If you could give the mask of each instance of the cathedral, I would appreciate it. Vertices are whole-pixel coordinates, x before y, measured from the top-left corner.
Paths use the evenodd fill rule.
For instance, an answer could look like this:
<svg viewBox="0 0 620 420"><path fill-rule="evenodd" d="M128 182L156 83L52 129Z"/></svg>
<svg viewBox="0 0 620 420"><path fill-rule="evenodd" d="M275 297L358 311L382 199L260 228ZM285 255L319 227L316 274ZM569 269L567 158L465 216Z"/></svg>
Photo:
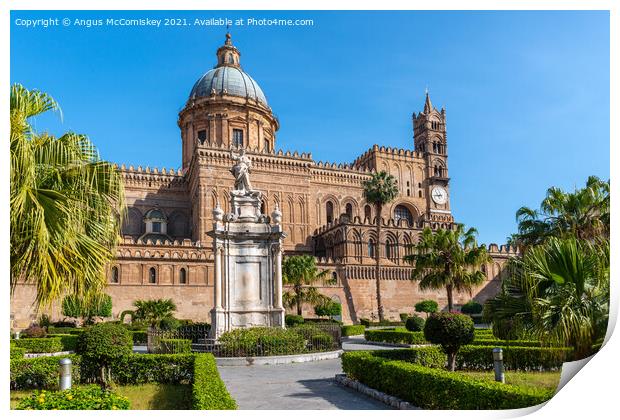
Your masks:
<svg viewBox="0 0 620 420"><path fill-rule="evenodd" d="M254 189L262 192L261 213L268 214L280 208L284 233L284 255L313 254L320 269L329 270L329 279L318 285L320 292L342 304L342 320L348 323L377 318L375 254L377 240L381 262L380 289L386 318L399 319L399 313L412 313L414 304L423 299L433 299L446 306L445 290L421 292L410 278L412 267L402 261L424 228L449 228L454 222L451 210L445 109L436 110L427 92L422 112L412 114L413 149L406 150L377 144L364 151L350 164L316 162L309 152L281 151L276 143L279 122L259 84L242 69L240 53L227 33L224 44L216 52L217 64L196 81L178 118L182 147L182 166L179 170L120 166L125 185L127 210L116 260L109 266L107 293L112 296L114 317L131 307L135 299L172 298L177 306L177 318L207 321L214 302L214 258L212 248L213 211L218 205L226 212L230 211L230 192L233 187L231 150L245 150L252 162L252 182ZM493 261L482 267L488 280L471 294L455 294L456 307L472 299L482 302L498 292L504 264L516 251L510 247L491 244L488 249ZM397 179L399 196L384 208L380 215L364 200L363 183L376 171L386 171ZM35 292L33 286L19 285L12 299L11 318L15 327L25 327L37 317L31 306ZM376 217L381 217L381 237L375 237ZM313 308L304 307L304 316L314 317ZM56 307L52 317L61 318Z"/></svg>

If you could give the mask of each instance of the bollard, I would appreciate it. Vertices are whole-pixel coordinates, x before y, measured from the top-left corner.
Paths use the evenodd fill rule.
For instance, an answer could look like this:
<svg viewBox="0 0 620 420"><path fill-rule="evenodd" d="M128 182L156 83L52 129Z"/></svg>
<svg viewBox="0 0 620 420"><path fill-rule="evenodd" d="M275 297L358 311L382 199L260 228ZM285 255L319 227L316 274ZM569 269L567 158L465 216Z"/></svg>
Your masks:
<svg viewBox="0 0 620 420"><path fill-rule="evenodd" d="M72 363L71 359L64 358L59 361L59 387L61 391L64 390L71 389L72 383Z"/></svg>
<svg viewBox="0 0 620 420"><path fill-rule="evenodd" d="M14 334L14 339L19 339L20 337L20 331L16 331Z"/></svg>
<svg viewBox="0 0 620 420"><path fill-rule="evenodd" d="M493 351L494 370L495 376L495 381L505 383L505 379L503 359L503 352L501 348L494 348Z"/></svg>

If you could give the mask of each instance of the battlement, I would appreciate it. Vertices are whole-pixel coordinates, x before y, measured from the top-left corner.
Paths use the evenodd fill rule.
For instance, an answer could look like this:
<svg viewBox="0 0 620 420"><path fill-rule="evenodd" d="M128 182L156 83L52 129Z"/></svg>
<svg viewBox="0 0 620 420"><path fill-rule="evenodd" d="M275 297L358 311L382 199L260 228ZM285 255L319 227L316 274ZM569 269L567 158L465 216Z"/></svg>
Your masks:
<svg viewBox="0 0 620 420"><path fill-rule="evenodd" d="M380 146L376 144L371 148L369 149L357 158L355 160L352 165L355 167L364 166L368 159L372 158L372 156L378 154L385 155L389 155L392 157L408 158L413 159L418 158L422 158L423 156L422 152L414 150L398 148L395 148L387 146Z"/></svg>
<svg viewBox="0 0 620 420"><path fill-rule="evenodd" d="M334 222L325 224L314 230L314 236L320 235L344 224L348 224L363 227L376 228L376 218L371 219L364 217L355 216L350 220L345 216L341 216L340 220L335 220ZM406 219L401 219L397 222L392 218L386 219L381 217L381 226L387 228L397 228L410 230L411 229L423 229L424 223L423 219L410 225Z"/></svg>
<svg viewBox="0 0 620 420"><path fill-rule="evenodd" d="M156 239L155 240L149 239L145 240L135 239L131 237L125 236L119 242L119 246L128 245L133 245L142 246L146 245L153 246L163 246L184 247L199 248L203 248L202 244L198 241L193 241L189 239L178 240ZM210 248L210 244L208 247Z"/></svg>
<svg viewBox="0 0 620 420"><path fill-rule="evenodd" d="M180 169L166 169L165 167L160 169L156 167L150 168L152 167L147 166L143 168L141 165L136 167L132 165L126 166L125 164L117 165L119 164L114 164L115 169L118 169L123 175L128 174L144 174L161 175L182 177L184 175Z"/></svg>
<svg viewBox="0 0 620 420"><path fill-rule="evenodd" d="M497 255L516 256L521 254L520 248L505 244L503 245L498 245L494 243L488 244L488 252L493 255Z"/></svg>

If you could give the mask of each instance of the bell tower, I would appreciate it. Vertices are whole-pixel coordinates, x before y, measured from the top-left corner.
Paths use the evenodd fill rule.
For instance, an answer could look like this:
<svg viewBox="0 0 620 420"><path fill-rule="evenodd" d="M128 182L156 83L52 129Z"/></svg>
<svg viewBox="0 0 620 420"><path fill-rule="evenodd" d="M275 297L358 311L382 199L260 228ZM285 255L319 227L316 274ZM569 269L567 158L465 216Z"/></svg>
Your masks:
<svg viewBox="0 0 620 420"><path fill-rule="evenodd" d="M449 182L447 156L448 158L446 124L446 113L444 107L439 112L433 105L427 90L423 112L418 114L414 113L412 117L414 137L414 144L415 150L421 153L424 160L425 182L425 188L427 200L427 213L431 220L446 222L452 220L449 198Z"/></svg>

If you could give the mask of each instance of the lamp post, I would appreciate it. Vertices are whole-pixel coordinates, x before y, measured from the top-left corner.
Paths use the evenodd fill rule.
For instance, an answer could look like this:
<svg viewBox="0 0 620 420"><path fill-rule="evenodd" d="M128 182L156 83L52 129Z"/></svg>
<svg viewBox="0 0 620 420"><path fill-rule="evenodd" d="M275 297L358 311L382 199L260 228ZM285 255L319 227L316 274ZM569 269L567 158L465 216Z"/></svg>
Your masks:
<svg viewBox="0 0 620 420"><path fill-rule="evenodd" d="M72 383L72 360L68 358L64 358L59 361L59 387L61 391L64 390L71 389Z"/></svg>
<svg viewBox="0 0 620 420"><path fill-rule="evenodd" d="M505 379L503 359L503 352L501 348L494 348L493 351L494 370L495 376L495 381L505 383Z"/></svg>

